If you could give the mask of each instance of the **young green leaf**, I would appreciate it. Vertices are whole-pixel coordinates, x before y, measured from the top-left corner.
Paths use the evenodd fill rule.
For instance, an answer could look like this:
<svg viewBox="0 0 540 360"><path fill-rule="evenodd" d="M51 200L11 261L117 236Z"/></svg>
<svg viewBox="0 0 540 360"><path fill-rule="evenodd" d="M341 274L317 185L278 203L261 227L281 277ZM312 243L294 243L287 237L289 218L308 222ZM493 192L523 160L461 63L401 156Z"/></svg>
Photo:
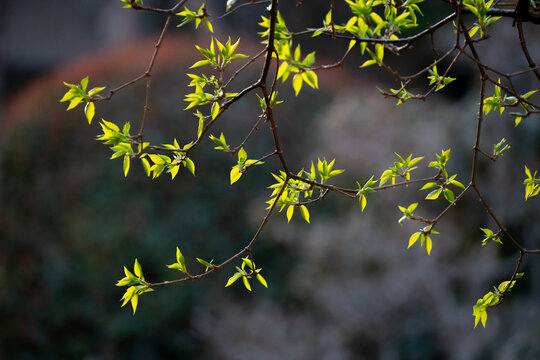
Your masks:
<svg viewBox="0 0 540 360"><path fill-rule="evenodd" d="M257 280L266 288L268 288L268 286L267 282L264 278L259 272L256 276Z"/></svg>
<svg viewBox="0 0 540 360"><path fill-rule="evenodd" d="M365 195L363 193L361 196L360 194L359 200L361 207L361 211L363 212L367 204L367 199Z"/></svg>
<svg viewBox="0 0 540 360"><path fill-rule="evenodd" d="M135 259L134 268L134 272L137 277L140 278L142 277L142 268L140 264L137 259Z"/></svg>
<svg viewBox="0 0 540 360"><path fill-rule="evenodd" d="M212 260L209 262L205 261L205 260L198 258L196 258L198 262L202 264L202 265L206 267L205 272L209 270L208 269L212 268L215 266L212 263L213 260Z"/></svg>
<svg viewBox="0 0 540 360"><path fill-rule="evenodd" d="M234 165L230 172L230 183L231 185L240 179L242 175L242 173L240 170L238 165Z"/></svg>
<svg viewBox="0 0 540 360"><path fill-rule="evenodd" d="M141 158L141 162L144 171L147 176L150 176L151 172L150 169L150 165L147 159L145 158Z"/></svg>
<svg viewBox="0 0 540 360"><path fill-rule="evenodd" d="M95 104L92 102L88 102L85 107L84 112L89 124L91 124L91 122L95 114Z"/></svg>
<svg viewBox="0 0 540 360"><path fill-rule="evenodd" d="M295 75L294 75L292 83L293 87L295 91L295 95L297 96L301 90L302 86L303 80L302 76L299 74Z"/></svg>
<svg viewBox="0 0 540 360"><path fill-rule="evenodd" d="M443 190L443 188L441 187L438 188L432 191L427 195L425 199L429 200L433 200L437 199Z"/></svg>
<svg viewBox="0 0 540 360"><path fill-rule="evenodd" d="M287 220L289 223L294 213L294 207L296 206L292 205L289 205L287 209L286 216L287 216Z"/></svg>
<svg viewBox="0 0 540 360"><path fill-rule="evenodd" d="M226 283L225 287L227 287L233 284L238 278L242 277L242 273L238 272L236 273L228 279L227 283Z"/></svg>
<svg viewBox="0 0 540 360"><path fill-rule="evenodd" d="M421 234L421 232L416 232L412 234L409 239L408 248L409 248L416 243L419 238Z"/></svg>
<svg viewBox="0 0 540 360"><path fill-rule="evenodd" d="M184 166L193 174L191 175L195 175L195 166L194 162L191 159L186 157L183 162Z"/></svg>
<svg viewBox="0 0 540 360"><path fill-rule="evenodd" d="M444 196L447 201L451 203L453 203L455 199L455 197L453 191L447 188L446 187L443 191Z"/></svg>
<svg viewBox="0 0 540 360"><path fill-rule="evenodd" d="M217 101L212 104L211 112L212 120L213 120L217 117L218 113L219 115L220 107Z"/></svg>
<svg viewBox="0 0 540 360"><path fill-rule="evenodd" d="M128 155L124 155L123 166L123 168L124 176L127 177L130 167L130 156Z"/></svg>
<svg viewBox="0 0 540 360"><path fill-rule="evenodd" d="M300 205L300 208L301 214L304 219L307 223L310 223L310 215L308 210L306 206L304 205Z"/></svg>
<svg viewBox="0 0 540 360"><path fill-rule="evenodd" d="M248 276L244 276L242 277L243 283L244 285L247 290L252 291L251 288L249 281L247 277Z"/></svg>
<svg viewBox="0 0 540 360"><path fill-rule="evenodd" d="M426 236L425 239L425 245L426 251L428 255L429 256L432 249L432 241L430 237L431 236Z"/></svg>

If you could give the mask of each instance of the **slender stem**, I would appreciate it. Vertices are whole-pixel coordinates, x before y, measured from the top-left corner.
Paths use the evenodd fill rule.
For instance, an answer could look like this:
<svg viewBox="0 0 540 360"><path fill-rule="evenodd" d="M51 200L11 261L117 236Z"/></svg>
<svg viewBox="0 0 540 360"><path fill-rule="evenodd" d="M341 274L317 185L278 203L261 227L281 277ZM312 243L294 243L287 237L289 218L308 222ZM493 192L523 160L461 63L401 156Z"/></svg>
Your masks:
<svg viewBox="0 0 540 360"><path fill-rule="evenodd" d="M517 21L517 26L518 34L520 42L520 45L529 65L529 67L533 70L535 74L537 79L540 81L540 71L536 66L528 50L523 33L522 22L519 18Z"/></svg>
<svg viewBox="0 0 540 360"><path fill-rule="evenodd" d="M477 120L477 124L476 137L474 146L473 150L474 150L472 165L471 174L470 184L476 188L476 174L477 170L478 156L480 149L480 143L481 133L483 118L483 109L485 94L485 85L486 81L483 77L481 81L480 98L479 107Z"/></svg>

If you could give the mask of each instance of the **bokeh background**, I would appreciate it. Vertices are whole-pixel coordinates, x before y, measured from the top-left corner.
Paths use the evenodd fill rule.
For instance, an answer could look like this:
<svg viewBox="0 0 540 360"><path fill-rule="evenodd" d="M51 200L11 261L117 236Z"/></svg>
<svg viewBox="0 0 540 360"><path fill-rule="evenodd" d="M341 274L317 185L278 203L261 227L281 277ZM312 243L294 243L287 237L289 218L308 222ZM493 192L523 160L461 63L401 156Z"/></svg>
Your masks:
<svg viewBox="0 0 540 360"><path fill-rule="evenodd" d="M116 94L113 101L98 104L96 120L89 127L80 108L65 113L66 104L57 102L66 90L61 81L75 83L88 74L91 86L115 87L144 72L164 18L160 16L122 9L122 2L109 0L36 2L3 0L0 21L0 359L333 359L471 359L540 359L540 261L528 256L522 268L526 274L503 305L488 312L488 327L473 329L472 307L477 299L511 274L518 255L510 244L481 246L481 227L495 227L474 197L466 197L440 224L430 258L418 246L406 250L407 241L417 224L398 225L398 206L418 202L421 214L431 218L445 207L444 201L426 202L414 187L372 195L363 214L357 203L334 195L310 207L311 226L296 217L288 225L283 214L274 216L259 241L254 255L270 286L267 290L255 284L252 294L239 285L224 289L227 278L235 271L233 265L200 282L162 288L142 296L135 317L129 308L120 308L121 289L113 286L137 257L149 281L161 281L179 276L164 266L175 261L175 246L180 246L193 273L202 270L195 257L221 261L247 244L262 219L276 161L255 168L231 187L227 176L235 159L214 150L209 139L195 152L196 177L182 172L173 182L165 175L156 180L147 179L137 165L124 179L120 160L108 160L111 151L93 139L99 134L98 117L135 127L141 118L144 95L143 83ZM475 133L477 74L469 64L460 61L451 75L459 79L426 102L407 102L396 108L395 100L382 98L375 89L399 86L375 69L357 70L363 59L353 57L346 67L319 74L320 90L303 89L300 97L294 97L289 82L278 90L285 103L276 108L284 150L292 167L299 170L318 158L336 159L336 167L347 169L336 181L345 187L378 175L394 162L394 152L425 157L416 175L430 175L427 165L440 150L452 147L451 171L467 182ZM511 118L489 116L482 144L487 150L504 136L513 148L495 164L482 160L479 181L492 207L509 230L527 247L539 247L538 200L523 201L523 165L539 169L539 117L528 119L515 129ZM169 32L153 74L152 105L146 136L156 143L170 142L172 135L185 143L195 135L196 119L182 111L187 85L186 69L199 58L193 44L208 45L211 35L204 29L195 34L191 26ZM494 39L481 48L487 62L510 71L525 68L515 31L507 18L492 30ZM264 6L245 9L214 24L220 39L241 37L240 52L254 54L262 48L254 34ZM259 112L255 94L234 105L212 133L225 132L230 143L240 142ZM328 9L325 1L304 2L303 7L284 0L282 6L291 31L316 26ZM428 40L414 48L416 55L387 60L409 72L431 61L431 48ZM268 133L262 129L247 145L248 153L263 155L273 149ZM319 62L332 62L347 44L328 41L317 54ZM447 7L431 1L423 20L430 24L448 11ZM533 37L538 28L526 27L532 56L539 61L540 42ZM539 86L537 80L522 76L516 84L525 91ZM256 66L238 79L238 89L259 74ZM434 38L441 52L454 36L449 33ZM222 13L225 1L210 1L210 13ZM315 50L313 40L301 38L303 51ZM154 1L154 5L167 7L170 1Z"/></svg>

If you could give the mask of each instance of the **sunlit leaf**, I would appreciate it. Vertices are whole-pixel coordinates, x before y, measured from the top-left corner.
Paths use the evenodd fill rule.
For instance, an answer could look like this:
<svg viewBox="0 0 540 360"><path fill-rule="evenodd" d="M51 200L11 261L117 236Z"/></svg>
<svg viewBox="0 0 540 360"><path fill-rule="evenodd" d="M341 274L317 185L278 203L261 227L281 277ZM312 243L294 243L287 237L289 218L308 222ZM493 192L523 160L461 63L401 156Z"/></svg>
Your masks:
<svg viewBox="0 0 540 360"><path fill-rule="evenodd" d="M259 272L256 277L259 282L265 287L268 288L267 282L266 281Z"/></svg>
<svg viewBox="0 0 540 360"><path fill-rule="evenodd" d="M193 161L189 158L185 158L184 161L184 163L186 167L192 174L193 175L195 175L195 165Z"/></svg>
<svg viewBox="0 0 540 360"><path fill-rule="evenodd" d="M292 84L295 91L295 95L298 95L302 87L303 79L301 75L299 74L298 74L293 77L293 79Z"/></svg>
<svg viewBox="0 0 540 360"><path fill-rule="evenodd" d="M304 219L307 223L310 223L310 215L308 210L306 206L305 205L301 205L300 208L301 214Z"/></svg>
<svg viewBox="0 0 540 360"><path fill-rule="evenodd" d="M135 259L134 268L134 272L137 277L142 277L142 268L140 264L137 259Z"/></svg>
<svg viewBox="0 0 540 360"><path fill-rule="evenodd" d="M410 236L409 241L408 248L410 248L417 241L421 234L420 232L415 232Z"/></svg>
<svg viewBox="0 0 540 360"><path fill-rule="evenodd" d="M124 176L127 177L130 167L130 156L126 155L124 157L123 164L123 168Z"/></svg>
<svg viewBox="0 0 540 360"><path fill-rule="evenodd" d="M237 181L239 180L242 175L242 173L239 169L238 165L235 165L232 169L230 173L230 183L231 185Z"/></svg>
<svg viewBox="0 0 540 360"><path fill-rule="evenodd" d="M141 163L143 167L144 171L147 176L150 176L150 165L147 159L143 158L141 159Z"/></svg>
<svg viewBox="0 0 540 360"><path fill-rule="evenodd" d="M202 264L202 265L206 267L206 270L204 271L208 271L209 268L213 268L213 265L211 263L199 258L196 258L198 262Z"/></svg>
<svg viewBox="0 0 540 360"><path fill-rule="evenodd" d="M361 211L363 212L367 204L367 200L365 195L362 194L359 199L361 207Z"/></svg>
<svg viewBox="0 0 540 360"><path fill-rule="evenodd" d="M244 276L242 277L243 283L244 285L247 290L252 291L251 288L249 281L247 277L248 276Z"/></svg>
<svg viewBox="0 0 540 360"><path fill-rule="evenodd" d="M289 205L287 209L286 215L287 217L288 222L290 221L294 213L294 207L296 206L292 205Z"/></svg>
<svg viewBox="0 0 540 360"><path fill-rule="evenodd" d="M216 118L219 113L220 107L217 101L212 104L211 112L212 118L213 121Z"/></svg>
<svg viewBox="0 0 540 360"><path fill-rule="evenodd" d="M430 237L428 236L426 236L425 241L426 252L427 252L429 256L432 249L432 241Z"/></svg>
<svg viewBox="0 0 540 360"><path fill-rule="evenodd" d="M138 294L137 296L136 294L132 296L130 300L131 300L131 304L133 309L133 314L135 314L138 304Z"/></svg>
<svg viewBox="0 0 540 360"><path fill-rule="evenodd" d="M227 283L226 283L225 287L227 287L233 284L238 278L242 277L242 274L238 272L236 273L228 279Z"/></svg>
<svg viewBox="0 0 540 360"><path fill-rule="evenodd" d="M91 124L91 122L95 114L95 104L92 102L88 102L85 107L84 112L89 124Z"/></svg>
<svg viewBox="0 0 540 360"><path fill-rule="evenodd" d="M434 190L427 195L425 199L429 200L433 200L437 199L443 190L442 187L437 188L439 189Z"/></svg>

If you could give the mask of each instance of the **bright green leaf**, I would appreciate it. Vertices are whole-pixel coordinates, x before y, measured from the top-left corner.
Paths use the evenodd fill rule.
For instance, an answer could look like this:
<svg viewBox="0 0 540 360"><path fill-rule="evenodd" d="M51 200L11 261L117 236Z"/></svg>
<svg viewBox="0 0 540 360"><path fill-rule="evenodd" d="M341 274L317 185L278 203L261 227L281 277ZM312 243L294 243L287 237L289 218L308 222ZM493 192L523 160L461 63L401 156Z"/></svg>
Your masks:
<svg viewBox="0 0 540 360"><path fill-rule="evenodd" d="M303 79L301 75L299 74L295 75L294 75L292 83L293 87L295 91L295 95L298 95L302 87Z"/></svg>
<svg viewBox="0 0 540 360"><path fill-rule="evenodd" d="M134 272L137 277L141 278L142 276L142 268L140 264L137 259L135 259L134 268Z"/></svg>
<svg viewBox="0 0 540 360"><path fill-rule="evenodd" d="M430 237L428 236L426 236L425 239L425 244L426 250L429 256L432 249L432 241Z"/></svg>
<svg viewBox="0 0 540 360"><path fill-rule="evenodd" d="M251 288L250 284L248 280L247 276L243 276L242 278L243 282L244 285L247 290L252 291Z"/></svg>
<svg viewBox="0 0 540 360"><path fill-rule="evenodd" d="M443 191L444 196L448 202L453 203L455 199L455 197L453 191L447 188L446 187Z"/></svg>
<svg viewBox="0 0 540 360"><path fill-rule="evenodd" d="M360 197L359 201L361 206L361 211L363 212L367 204L367 200L365 195L363 193Z"/></svg>
<svg viewBox="0 0 540 360"><path fill-rule="evenodd" d="M256 277L259 282L265 287L268 288L267 282L266 281L259 272Z"/></svg>
<svg viewBox="0 0 540 360"><path fill-rule="evenodd" d="M242 173L239 169L238 165L235 165L232 169L230 173L230 181L231 185L237 181L239 180L242 175Z"/></svg>
<svg viewBox="0 0 540 360"><path fill-rule="evenodd" d="M131 304L133 309L133 314L135 314L137 308L138 302L138 295L136 294L132 296L130 300L131 300Z"/></svg>
<svg viewBox="0 0 540 360"><path fill-rule="evenodd" d="M243 275L239 272L236 273L228 279L227 283L226 283L225 287L227 287L233 284L236 280L242 276Z"/></svg>
<svg viewBox="0 0 540 360"><path fill-rule="evenodd" d="M150 165L147 159L143 158L141 158L141 163L143 167L144 171L147 176L150 176Z"/></svg>
<svg viewBox="0 0 540 360"><path fill-rule="evenodd" d="M217 101L212 104L211 112L212 120L213 120L217 117L218 113L219 115L220 107Z"/></svg>
<svg viewBox="0 0 540 360"><path fill-rule="evenodd" d="M294 213L294 207L296 206L292 205L289 205L287 209L286 216L287 216L287 220L289 223Z"/></svg>
<svg viewBox="0 0 540 360"><path fill-rule="evenodd" d="M310 215L308 210L306 206L304 205L300 205L300 208L301 214L304 219L307 223L310 223Z"/></svg>
<svg viewBox="0 0 540 360"><path fill-rule="evenodd" d="M193 161L189 158L185 158L184 160L184 164L188 170L193 174L191 175L195 175L195 165Z"/></svg>
<svg viewBox="0 0 540 360"><path fill-rule="evenodd" d="M443 190L442 187L437 188L439 189L434 190L427 195L425 199L430 200L434 200L438 198L442 191Z"/></svg>
<svg viewBox="0 0 540 360"><path fill-rule="evenodd" d="M410 248L417 241L421 234L420 232L415 232L410 236L409 241L408 248Z"/></svg>
<svg viewBox="0 0 540 360"><path fill-rule="evenodd" d="M127 177L130 167L130 157L129 155L125 155L124 157L123 164L123 168L124 176Z"/></svg>
<svg viewBox="0 0 540 360"><path fill-rule="evenodd" d="M95 104L92 102L88 102L85 107L84 111L89 124L91 124L91 122L95 114Z"/></svg>
<svg viewBox="0 0 540 360"><path fill-rule="evenodd" d="M206 267L206 270L204 271L208 271L209 268L213 268L213 265L211 263L199 258L196 258L198 262L202 264L202 265Z"/></svg>

